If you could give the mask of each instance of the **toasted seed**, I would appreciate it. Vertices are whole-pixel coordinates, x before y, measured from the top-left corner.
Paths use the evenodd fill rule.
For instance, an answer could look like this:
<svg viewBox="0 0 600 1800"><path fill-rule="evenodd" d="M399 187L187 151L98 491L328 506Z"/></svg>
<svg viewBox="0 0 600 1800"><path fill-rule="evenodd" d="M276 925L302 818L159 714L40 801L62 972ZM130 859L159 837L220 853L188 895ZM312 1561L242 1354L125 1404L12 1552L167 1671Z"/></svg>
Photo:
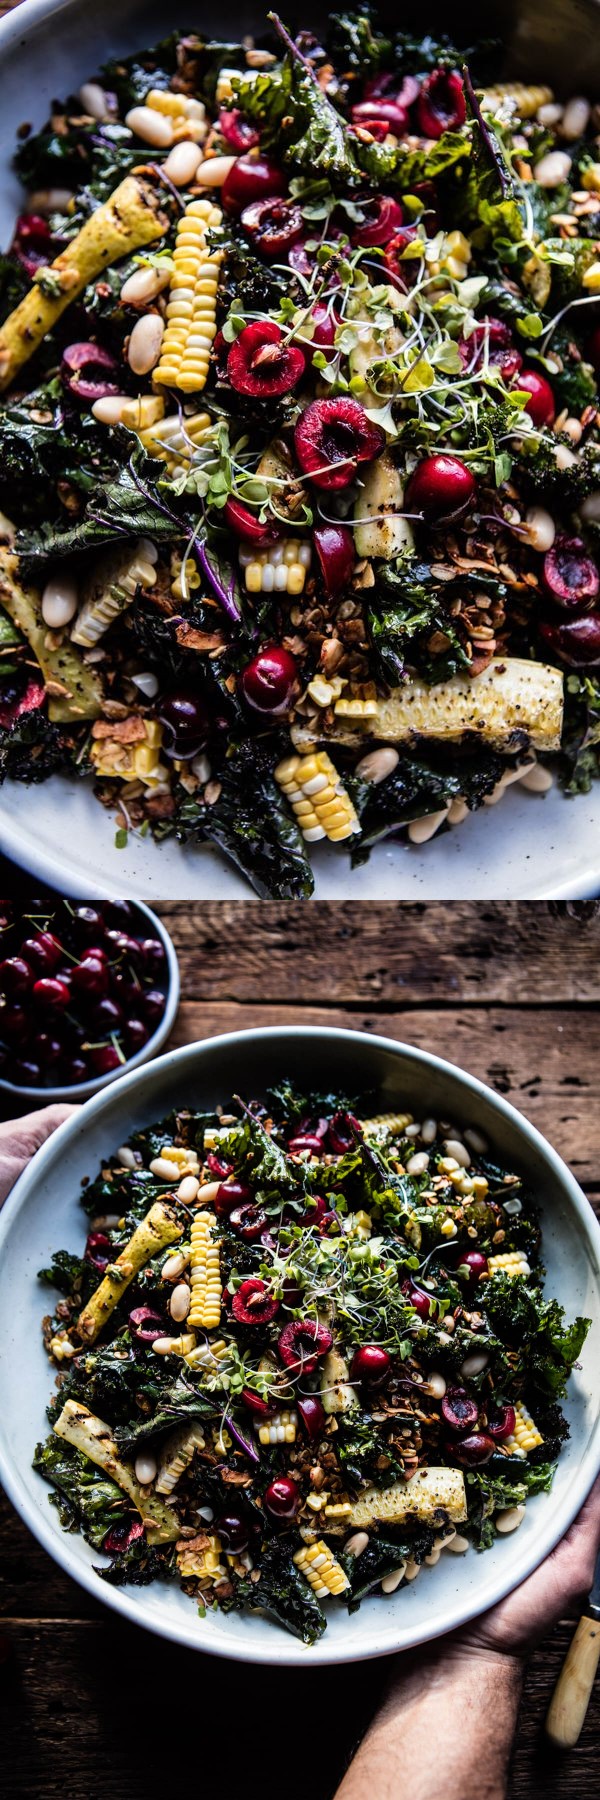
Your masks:
<svg viewBox="0 0 600 1800"><path fill-rule="evenodd" d="M355 771L358 778L372 784L377 785L388 777L395 769L399 761L399 752L391 747L386 746L368 753L358 764Z"/></svg>
<svg viewBox="0 0 600 1800"><path fill-rule="evenodd" d="M141 376L150 372L158 363L165 327L165 323L158 313L148 313L138 319L130 335L127 354L129 366L136 375Z"/></svg>
<svg viewBox="0 0 600 1800"><path fill-rule="evenodd" d="M142 1453L135 1459L135 1473L137 1481L142 1485L147 1485L155 1479L157 1472L157 1463L154 1457L148 1453Z"/></svg>
<svg viewBox="0 0 600 1800"><path fill-rule="evenodd" d="M464 1359L460 1368L460 1374L466 1379L474 1377L481 1373L487 1367L489 1360L488 1354L484 1352L475 1352Z"/></svg>
<svg viewBox="0 0 600 1800"><path fill-rule="evenodd" d="M508 1534L519 1528L525 1515L525 1504L519 1504L498 1513L495 1518L495 1524L497 1532L501 1534Z"/></svg>
<svg viewBox="0 0 600 1800"><path fill-rule="evenodd" d="M403 1561L398 1568L384 1577L381 1582L381 1589L383 1593L390 1594L395 1591L404 1577L408 1565Z"/></svg>
<svg viewBox="0 0 600 1800"><path fill-rule="evenodd" d="M361 1531L352 1535L347 1541L344 1547L344 1553L349 1554L356 1558L360 1556L368 1546L369 1540L369 1534L363 1531Z"/></svg>
<svg viewBox="0 0 600 1800"><path fill-rule="evenodd" d="M163 165L163 173L172 181L175 186L188 186L193 182L202 158L202 151L199 145L191 141L182 141L173 147Z"/></svg>
<svg viewBox="0 0 600 1800"><path fill-rule="evenodd" d="M72 620L78 609L78 592L75 582L62 575L48 581L43 591L41 606L43 620L50 629L58 630Z"/></svg>
<svg viewBox="0 0 600 1800"><path fill-rule="evenodd" d="M198 1180L195 1176L185 1176L179 1184L177 1191L178 1198L185 1204L191 1204L197 1197L199 1192L200 1184Z"/></svg>
<svg viewBox="0 0 600 1800"><path fill-rule="evenodd" d="M173 127L169 117L160 113L152 108L141 105L132 108L125 116L125 123L132 132L144 141L154 147L160 148L172 146L173 141Z"/></svg>
<svg viewBox="0 0 600 1800"><path fill-rule="evenodd" d="M565 151L552 151L545 156L534 166L533 173L535 181L546 189L551 189L560 185L568 179L571 167L571 158Z"/></svg>
<svg viewBox="0 0 600 1800"><path fill-rule="evenodd" d="M577 96L570 99L565 108L560 125L560 135L568 141L574 141L585 133L589 122L591 111L591 105L585 97Z"/></svg>
<svg viewBox="0 0 600 1800"><path fill-rule="evenodd" d="M187 1319L191 1304L191 1290L186 1282L182 1282L175 1287L171 1295L169 1309L171 1317L175 1322L180 1323Z"/></svg>
<svg viewBox="0 0 600 1800"><path fill-rule="evenodd" d="M207 158L201 163L196 173L196 184L206 188L216 188L222 186L230 172L236 160L235 156L217 156Z"/></svg>

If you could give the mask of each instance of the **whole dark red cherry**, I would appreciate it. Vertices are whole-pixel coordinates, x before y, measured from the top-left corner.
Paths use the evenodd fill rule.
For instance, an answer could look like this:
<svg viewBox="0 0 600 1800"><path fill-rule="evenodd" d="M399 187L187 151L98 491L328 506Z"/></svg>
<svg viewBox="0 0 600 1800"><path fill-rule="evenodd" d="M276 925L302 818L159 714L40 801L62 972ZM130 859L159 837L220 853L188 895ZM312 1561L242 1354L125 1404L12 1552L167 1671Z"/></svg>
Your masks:
<svg viewBox="0 0 600 1800"><path fill-rule="evenodd" d="M407 1297L410 1304L421 1318L427 1319L431 1310L432 1300L428 1295L413 1287L409 1286L407 1293Z"/></svg>
<svg viewBox="0 0 600 1800"><path fill-rule="evenodd" d="M226 213L241 213L244 208L255 201L284 194L286 189L286 179L281 168L265 157L252 151L236 159L221 189L221 200Z"/></svg>
<svg viewBox="0 0 600 1800"><path fill-rule="evenodd" d="M486 1276L488 1272L488 1259L483 1252L475 1250L460 1252L457 1274L464 1277L464 1271L468 1272L467 1278L473 1283L478 1281L482 1276Z"/></svg>
<svg viewBox="0 0 600 1800"><path fill-rule="evenodd" d="M140 1005L145 1021L154 1031L164 1013L166 1002L164 993L158 989L150 989L140 995Z"/></svg>
<svg viewBox="0 0 600 1800"><path fill-rule="evenodd" d="M391 1358L383 1348L373 1344L361 1346L354 1354L350 1368L350 1381L373 1389L381 1387L389 1376L391 1368Z"/></svg>
<svg viewBox="0 0 600 1800"><path fill-rule="evenodd" d="M136 916L134 905L126 900L117 899L102 903L102 910L101 915L104 919L105 925L127 931L135 924Z"/></svg>
<svg viewBox="0 0 600 1800"><path fill-rule="evenodd" d="M65 1061L62 1066L62 1077L65 1085L76 1085L89 1079L90 1075L90 1068L87 1061L82 1056L73 1056Z"/></svg>
<svg viewBox="0 0 600 1800"><path fill-rule="evenodd" d="M140 941L138 957L145 974L160 978L165 968L166 962L166 954L162 940L148 937Z"/></svg>
<svg viewBox="0 0 600 1800"><path fill-rule="evenodd" d="M297 681L298 671L296 660L290 653L281 647L274 645L263 647L241 673L240 683L244 700L255 711L263 714L276 715L282 713L289 707Z"/></svg>
<svg viewBox="0 0 600 1800"><path fill-rule="evenodd" d="M92 1014L90 1023L93 1030L99 1034L110 1034L119 1030L123 1023L123 1012L121 1006L115 1001L109 997L105 997L96 1006Z"/></svg>
<svg viewBox="0 0 600 1800"><path fill-rule="evenodd" d="M416 466L409 479L406 491L406 505L408 510L422 513L426 521L433 523L443 519L449 519L464 511L474 496L476 486L473 474L464 463L455 457L443 454L424 457Z"/></svg>
<svg viewBox="0 0 600 1800"><path fill-rule="evenodd" d="M21 949L21 954L37 973L44 976L52 973L56 970L64 955L63 947L55 936L50 932L40 932L34 937L24 940Z"/></svg>
<svg viewBox="0 0 600 1800"><path fill-rule="evenodd" d="M35 1034L31 1046L35 1059L44 1067L52 1065L59 1059L63 1052L63 1045L62 1038L52 1031L43 1030Z"/></svg>
<svg viewBox="0 0 600 1800"><path fill-rule="evenodd" d="M107 994L109 983L109 976L106 963L96 958L84 956L79 964L73 969L72 978L72 985L74 993L86 1002L99 1001Z"/></svg>
<svg viewBox="0 0 600 1800"><path fill-rule="evenodd" d="M137 1054L145 1045L148 1041L150 1034L148 1026L138 1018L127 1019L124 1029L124 1033L127 1049L131 1055Z"/></svg>
<svg viewBox="0 0 600 1800"><path fill-rule="evenodd" d="M595 611L557 624L545 621L540 624L540 636L558 658L562 662L575 669L596 668L600 665L600 613Z"/></svg>
<svg viewBox="0 0 600 1800"><path fill-rule="evenodd" d="M68 1005L70 997L69 988L64 981L55 977L42 977L34 983L32 998L35 1005L45 1011L61 1011Z"/></svg>
<svg viewBox="0 0 600 1800"><path fill-rule="evenodd" d="M278 1477L270 1483L265 1491L264 1498L265 1508L274 1519L285 1521L292 1521L296 1514L300 1503L300 1491L295 1481L288 1477Z"/></svg>
<svg viewBox="0 0 600 1800"><path fill-rule="evenodd" d="M109 1073L121 1066L121 1058L113 1045L101 1045L91 1048L88 1053L90 1062L94 1073L100 1075Z"/></svg>
<svg viewBox="0 0 600 1800"><path fill-rule="evenodd" d="M193 757L206 743L209 727L209 719L206 707L198 693L189 689L180 688L165 695L159 703L158 717L168 735L162 749L167 756L183 760Z"/></svg>
<svg viewBox="0 0 600 1800"><path fill-rule="evenodd" d="M32 970L21 954L7 959L0 963L0 993L7 995L22 995L30 992L33 985L33 975Z"/></svg>
<svg viewBox="0 0 600 1800"><path fill-rule="evenodd" d="M541 428L553 422L556 410L553 390L546 378L533 369L525 369L518 374L513 385L519 390L527 391L528 397L524 408L537 428Z"/></svg>
<svg viewBox="0 0 600 1800"><path fill-rule="evenodd" d="M222 1183L215 1197L214 1209L218 1217L227 1217L234 1211L252 1203L253 1198L252 1191L248 1185L238 1181L228 1181L226 1185Z"/></svg>
<svg viewBox="0 0 600 1800"><path fill-rule="evenodd" d="M28 1059L17 1059L14 1064L13 1077L15 1084L21 1086L40 1086L42 1079L42 1072L38 1063Z"/></svg>
<svg viewBox="0 0 600 1800"><path fill-rule="evenodd" d="M222 1542L225 1549L231 1554L238 1554L246 1548L249 1534L247 1522L238 1514L231 1513L220 1515L216 1520L214 1530Z"/></svg>
<svg viewBox="0 0 600 1800"><path fill-rule="evenodd" d="M73 910L71 921L71 927L76 944L96 945L97 940L103 936L105 926L103 917L97 908L81 905Z"/></svg>

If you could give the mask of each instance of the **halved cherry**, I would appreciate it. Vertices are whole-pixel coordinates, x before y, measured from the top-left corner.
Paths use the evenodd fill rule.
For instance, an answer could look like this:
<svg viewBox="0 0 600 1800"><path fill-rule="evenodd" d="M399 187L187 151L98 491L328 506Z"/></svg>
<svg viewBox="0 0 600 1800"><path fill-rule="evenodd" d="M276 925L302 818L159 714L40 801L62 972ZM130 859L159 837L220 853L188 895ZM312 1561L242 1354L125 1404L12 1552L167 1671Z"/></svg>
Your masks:
<svg viewBox="0 0 600 1800"><path fill-rule="evenodd" d="M23 668L12 675L5 676L2 682L2 690L0 694L0 727L6 730L19 718L40 708L46 699L46 689L37 678L28 676L27 671Z"/></svg>
<svg viewBox="0 0 600 1800"><path fill-rule="evenodd" d="M331 598L336 597L350 582L354 568L356 555L355 551L354 534L348 526L342 525L336 526L328 524L314 528L313 538L318 557L326 594Z"/></svg>
<svg viewBox="0 0 600 1800"><path fill-rule="evenodd" d="M362 406L354 400L345 397L313 401L305 410L295 427L294 438L297 459L303 472L319 487L331 490L338 490L350 485L359 464L372 461L385 445L385 434L381 428L369 420Z"/></svg>
<svg viewBox="0 0 600 1800"><path fill-rule="evenodd" d="M118 366L113 356L99 345L88 341L72 343L63 351L61 374L63 382L73 397L91 404L102 398L118 395L121 385L117 379Z"/></svg>
<svg viewBox="0 0 600 1800"><path fill-rule="evenodd" d="M342 1156L354 1145L359 1127L358 1121L351 1114L341 1111L334 1114L329 1124L327 1134L327 1148L333 1154Z"/></svg>
<svg viewBox="0 0 600 1800"><path fill-rule="evenodd" d="M267 1224L267 1218L262 1209L256 1203L250 1202L235 1208L229 1215L229 1223L244 1242L252 1242L260 1238Z"/></svg>
<svg viewBox="0 0 600 1800"><path fill-rule="evenodd" d="M384 253L384 265L387 278L400 292L406 292L417 278L420 264L420 257L404 258L403 253L409 244L420 238L416 226L403 226L387 243Z"/></svg>
<svg viewBox="0 0 600 1800"><path fill-rule="evenodd" d="M144 1525L140 1519L136 1519L113 1528L106 1534L102 1544L102 1549L112 1555L121 1554L144 1535Z"/></svg>
<svg viewBox="0 0 600 1800"><path fill-rule="evenodd" d="M239 213L253 201L283 194L286 189L286 177L277 165L262 155L251 151L235 161L221 189L222 205L227 213Z"/></svg>
<svg viewBox="0 0 600 1800"><path fill-rule="evenodd" d="M31 213L24 213L17 219L13 241L11 247L11 254L16 257L28 274L33 277L39 268L49 263L55 253L48 221L44 217Z"/></svg>
<svg viewBox="0 0 600 1800"><path fill-rule="evenodd" d="M259 398L277 397L291 391L302 377L305 367L304 355L296 346L285 339L282 330L273 320L255 322L245 327L230 348L227 360L227 372L232 385L240 393Z"/></svg>
<svg viewBox="0 0 600 1800"><path fill-rule="evenodd" d="M308 1132L301 1132L288 1142L288 1151L290 1155L298 1155L308 1150L314 1155L320 1156L323 1152L323 1147L322 1140L315 1134Z"/></svg>
<svg viewBox="0 0 600 1800"><path fill-rule="evenodd" d="M138 1342L151 1344L157 1339L165 1335L165 1328L163 1320L157 1312L146 1306L140 1306L132 1310L129 1315L129 1327L132 1335Z"/></svg>
<svg viewBox="0 0 600 1800"><path fill-rule="evenodd" d="M551 549L545 555L543 565L543 578L546 589L556 605L573 612L590 610L600 591L600 573L594 560L589 556L581 539L562 533L557 535Z"/></svg>
<svg viewBox="0 0 600 1800"><path fill-rule="evenodd" d="M229 148L242 155L257 146L259 142L259 134L249 122L244 119L241 111L237 108L220 110L217 122L217 128Z"/></svg>
<svg viewBox="0 0 600 1800"><path fill-rule="evenodd" d="M84 1254L84 1259L91 1264L100 1272L104 1272L111 1258L112 1246L110 1238L104 1233L100 1231L93 1231L88 1234Z"/></svg>
<svg viewBox="0 0 600 1800"><path fill-rule="evenodd" d="M477 322L470 336L459 340L457 346L463 367L474 373L487 361L490 367L498 370L504 382L511 382L522 366L523 358L515 347L510 329L506 323L486 316Z"/></svg>
<svg viewBox="0 0 600 1800"><path fill-rule="evenodd" d="M323 1435L326 1427L327 1421L323 1406L319 1398L315 1394L296 1399L297 1409L308 1436L312 1440Z"/></svg>
<svg viewBox="0 0 600 1800"><path fill-rule="evenodd" d="M253 1416L263 1420L270 1419L276 1409L274 1404L267 1401L248 1386L244 1386L241 1392L241 1399Z"/></svg>
<svg viewBox="0 0 600 1800"><path fill-rule="evenodd" d="M557 625L544 621L540 626L540 634L543 640L562 662L575 669L595 668L600 665L600 613L592 612Z"/></svg>
<svg viewBox="0 0 600 1800"><path fill-rule="evenodd" d="M331 1347L333 1341L331 1332L319 1323L311 1320L289 1322L280 1334L277 1347L280 1358L284 1365L294 1373L306 1375L313 1371L320 1358L324 1356Z"/></svg>
<svg viewBox="0 0 600 1800"><path fill-rule="evenodd" d="M397 84L398 76L393 72L381 72L366 79L363 90L363 103L381 99L388 100L393 99L395 103L407 111L417 98L420 90L420 81L413 75L405 75L399 90Z"/></svg>
<svg viewBox="0 0 600 1800"><path fill-rule="evenodd" d="M468 1396L467 1391L459 1387L449 1387L442 1400L441 1410L446 1423L452 1431L461 1433L469 1431L476 1423L478 1418L478 1405Z"/></svg>
<svg viewBox="0 0 600 1800"><path fill-rule="evenodd" d="M268 260L284 255L304 235L304 220L300 205L282 198L275 198L256 201L243 210L240 222L244 231L259 254Z"/></svg>
<svg viewBox="0 0 600 1800"><path fill-rule="evenodd" d="M427 138L438 139L448 130L455 130L463 124L466 118L466 102L463 84L460 74L456 71L439 68L431 72L423 81L417 103L417 118L419 131Z"/></svg>
<svg viewBox="0 0 600 1800"><path fill-rule="evenodd" d="M223 509L223 516L226 522L240 539L246 544L253 545L257 550L271 547L277 540L280 535L280 529L275 522L267 524L261 523L256 514L237 499L228 498Z"/></svg>
<svg viewBox="0 0 600 1800"><path fill-rule="evenodd" d="M279 1309L279 1303L260 1278L251 1277L244 1280L233 1296L231 1305L234 1317L241 1323L252 1326L268 1323L275 1317Z"/></svg>
<svg viewBox="0 0 600 1800"><path fill-rule="evenodd" d="M476 485L474 476L464 462L455 457L443 454L438 454L422 458L410 476L406 491L406 505L409 510L422 513L427 522L435 523L439 520L448 520L457 516L464 511L474 496Z"/></svg>
<svg viewBox="0 0 600 1800"><path fill-rule="evenodd" d="M525 369L519 373L514 384L519 391L525 391L528 396L524 408L538 429L551 425L555 417L556 410L553 389L545 377L533 369Z"/></svg>
<svg viewBox="0 0 600 1800"><path fill-rule="evenodd" d="M391 196L382 194L362 203L363 220L352 232L352 245L363 247L382 247L389 243L395 234L403 226L403 211L401 205Z"/></svg>
<svg viewBox="0 0 600 1800"><path fill-rule="evenodd" d="M487 1434L497 1442L504 1442L511 1437L514 1431L516 1418L515 1409L510 1403L505 1403L489 1414L486 1429Z"/></svg>

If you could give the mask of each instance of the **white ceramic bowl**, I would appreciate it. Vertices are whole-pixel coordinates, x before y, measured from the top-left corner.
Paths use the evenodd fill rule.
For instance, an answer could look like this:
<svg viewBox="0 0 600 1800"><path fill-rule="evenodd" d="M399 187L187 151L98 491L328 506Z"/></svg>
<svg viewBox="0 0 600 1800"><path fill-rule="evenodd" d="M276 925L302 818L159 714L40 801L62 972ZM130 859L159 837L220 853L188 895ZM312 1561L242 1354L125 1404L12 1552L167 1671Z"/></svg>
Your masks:
<svg viewBox="0 0 600 1800"><path fill-rule="evenodd" d="M482 808L459 828L420 848L403 842L378 846L365 866L352 871L347 857L323 846L311 855L318 899L537 898L585 898L600 892L600 782L590 794L567 800L557 788L542 800L513 786L496 809ZM95 801L90 784L57 776L37 787L6 783L0 790L0 847L39 878L92 898L115 893L147 898L249 898L250 889L231 864L208 846L185 849L170 839L161 844L132 837L125 851L114 850L114 819ZM0 157L0 244L8 243L20 204L20 187L9 170L16 130L27 119L38 129L48 115L52 99L77 90L109 56L145 47L174 28L168 0L106 0L97 8L81 0L26 0L0 22L0 113L3 129ZM497 1L486 9L486 36L497 28L509 73L564 86L567 43L570 91L587 92L597 72L597 21L594 0L556 0L550 9L540 0ZM206 14L206 29L235 40L264 20L268 8L257 0L220 0L219 8ZM462 4L462 25L470 39L473 28L469 5ZM461 32L461 4L457 0L452 27ZM434 0L426 24L436 29ZM182 26L192 16L183 9Z"/></svg>
<svg viewBox="0 0 600 1800"><path fill-rule="evenodd" d="M129 1619L184 1645L234 1659L308 1666L366 1658L417 1645L476 1616L521 1582L557 1543L580 1508L600 1464L600 1229L579 1186L553 1149L503 1098L441 1059L380 1037L305 1026L241 1032L180 1049L129 1075L90 1102L45 1145L16 1186L0 1216L0 1352L5 1368L3 1417L0 1421L0 1476L23 1519L57 1562L96 1597ZM308 1649L276 1626L256 1616L210 1614L201 1622L193 1602L173 1583L128 1590L108 1587L92 1567L103 1559L78 1536L62 1533L45 1481L30 1468L35 1443L46 1432L45 1407L52 1391L52 1375L41 1345L40 1322L49 1300L34 1278L58 1246L80 1246L84 1227L77 1197L79 1182L136 1127L149 1124L175 1105L211 1106L236 1091L254 1097L282 1075L355 1093L373 1088L383 1110L401 1105L466 1124L477 1120L501 1160L523 1172L542 1202L548 1291L562 1299L569 1317L580 1311L593 1319L580 1370L571 1379L566 1409L572 1433L560 1459L552 1493L532 1499L517 1537L501 1538L482 1556L471 1549L464 1558L445 1557L414 1584L386 1600L370 1598L352 1618L338 1606L330 1606L328 1629L318 1644Z"/></svg>
<svg viewBox="0 0 600 1800"><path fill-rule="evenodd" d="M170 936L159 917L146 905L137 900L136 905L149 927L148 934L159 938L165 950L167 962L166 974L156 985L165 991L166 1003L163 1015L157 1027L141 1050L127 1059L127 1072L133 1071L155 1056L167 1039L174 1024L179 1002L180 986L178 959ZM39 1105L46 1105L52 1102L83 1102L121 1077L121 1068L77 1084L58 1086L36 1086L18 1085L0 1075L0 1089L13 1096L16 1102L33 1099Z"/></svg>

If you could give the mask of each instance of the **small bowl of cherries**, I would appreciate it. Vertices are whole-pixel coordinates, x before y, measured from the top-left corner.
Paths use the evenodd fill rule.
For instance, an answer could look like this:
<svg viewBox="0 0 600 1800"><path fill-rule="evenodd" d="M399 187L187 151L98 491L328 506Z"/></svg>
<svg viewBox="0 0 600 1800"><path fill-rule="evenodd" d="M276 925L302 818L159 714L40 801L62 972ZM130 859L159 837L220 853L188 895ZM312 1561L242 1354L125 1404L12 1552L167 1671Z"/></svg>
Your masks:
<svg viewBox="0 0 600 1800"><path fill-rule="evenodd" d="M40 1101L85 1099L129 1069L157 1054L173 1026L179 999L179 968L173 944L160 919L144 903L121 900L78 902L47 893L0 905L0 1088L19 1097Z"/></svg>

